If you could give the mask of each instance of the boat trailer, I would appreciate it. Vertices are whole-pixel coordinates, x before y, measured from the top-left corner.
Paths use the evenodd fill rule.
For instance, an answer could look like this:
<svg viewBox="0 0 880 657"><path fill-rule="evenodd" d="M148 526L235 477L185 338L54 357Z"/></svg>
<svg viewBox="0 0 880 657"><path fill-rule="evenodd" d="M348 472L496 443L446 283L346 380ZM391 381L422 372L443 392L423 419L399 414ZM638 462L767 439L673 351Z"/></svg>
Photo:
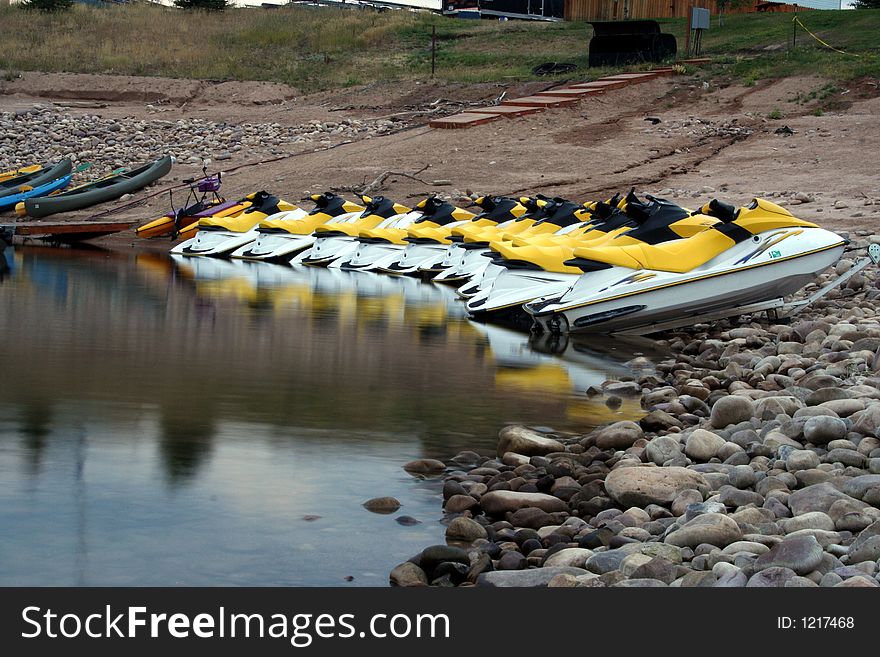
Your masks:
<svg viewBox="0 0 880 657"><path fill-rule="evenodd" d="M765 301L742 305L724 310L683 316L673 320L633 326L611 333L617 335L638 336L710 322L725 318L761 312L767 312L769 318L773 320L789 319L821 298L871 264L880 265L880 244L870 244L867 250L869 254L853 262L852 266L836 278L824 285L811 295L803 299L788 301L781 297Z"/></svg>

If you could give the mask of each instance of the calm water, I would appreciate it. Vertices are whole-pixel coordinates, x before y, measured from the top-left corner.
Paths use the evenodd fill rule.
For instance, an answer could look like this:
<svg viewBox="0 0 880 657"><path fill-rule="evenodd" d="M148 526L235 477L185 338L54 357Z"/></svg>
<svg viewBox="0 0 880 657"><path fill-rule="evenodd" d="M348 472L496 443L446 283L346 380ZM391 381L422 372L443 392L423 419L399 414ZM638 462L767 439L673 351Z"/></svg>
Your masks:
<svg viewBox="0 0 880 657"><path fill-rule="evenodd" d="M0 573L0 585L385 585L390 568L430 544L443 541L439 481L412 478L400 466L418 457L448 458L466 447L492 453L499 427L514 421L574 430L638 412L633 401L614 412L583 394L588 386L631 374L626 364L640 348L629 344L529 344L529 336L467 322L453 290L412 280L365 274L197 259L176 262L163 255L21 246L0 257ZM360 506L369 497L396 496L404 505L396 515L375 515ZM395 521L402 515L414 516L421 524L406 527Z"/></svg>

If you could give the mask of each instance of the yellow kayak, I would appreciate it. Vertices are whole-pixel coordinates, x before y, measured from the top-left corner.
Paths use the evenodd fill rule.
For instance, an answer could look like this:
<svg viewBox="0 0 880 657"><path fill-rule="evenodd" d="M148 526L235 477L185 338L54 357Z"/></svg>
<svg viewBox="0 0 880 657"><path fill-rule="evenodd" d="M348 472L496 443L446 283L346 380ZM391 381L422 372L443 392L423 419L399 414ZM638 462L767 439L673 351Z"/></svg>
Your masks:
<svg viewBox="0 0 880 657"><path fill-rule="evenodd" d="M2 181L25 174L34 173L40 171L43 167L43 165L37 164L18 168L20 169L11 170L0 172L0 181Z"/></svg>
<svg viewBox="0 0 880 657"><path fill-rule="evenodd" d="M184 223L188 226L204 217L208 217L240 205L243 201L233 202L228 202L222 199L218 201L211 200L207 201L199 201L194 204L175 212L171 212L155 220L149 222L137 228L135 233L138 237L147 239L172 235L177 227Z"/></svg>

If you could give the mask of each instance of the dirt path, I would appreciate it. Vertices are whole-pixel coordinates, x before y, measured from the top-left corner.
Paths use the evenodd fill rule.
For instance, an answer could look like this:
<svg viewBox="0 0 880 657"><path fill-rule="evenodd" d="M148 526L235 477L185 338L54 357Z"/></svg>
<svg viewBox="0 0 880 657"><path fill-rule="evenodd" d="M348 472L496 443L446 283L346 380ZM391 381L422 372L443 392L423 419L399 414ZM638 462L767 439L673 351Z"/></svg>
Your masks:
<svg viewBox="0 0 880 657"><path fill-rule="evenodd" d="M423 125L431 116L473 103L488 103L502 94L528 93L543 85L381 85L302 97L293 89L265 83L211 83L146 79L109 82L99 76L28 75L24 80L0 83L0 110L11 111L37 101L73 102L71 109L115 118L156 116L172 119L195 115L231 123L326 121L343 116L371 118L393 115L408 122L402 131L231 173L224 179L228 197L263 187L296 201L308 192L347 188L369 182L385 171L416 172L423 182L391 175L381 192L406 204L433 192L457 199L469 193L522 194L536 192L582 200L601 197L635 186L637 191L677 198L681 204L693 208L718 195L740 204L759 194L790 206L794 214L831 228L871 230L880 212L880 185L872 155L880 150L880 100L874 80L851 90L837 89L823 104L840 109L813 115L822 99L797 102L828 87L822 78L796 78L764 82L752 87L706 85L696 78L678 77L625 88L567 109L557 109L518 119L505 119L467 130L435 130ZM166 199L158 199L128 214L143 220L165 210ZM223 165L228 169L252 160L245 150ZM196 167L179 165L172 176L178 180L193 174ZM777 133L786 125L794 134ZM660 118L655 125L645 117Z"/></svg>

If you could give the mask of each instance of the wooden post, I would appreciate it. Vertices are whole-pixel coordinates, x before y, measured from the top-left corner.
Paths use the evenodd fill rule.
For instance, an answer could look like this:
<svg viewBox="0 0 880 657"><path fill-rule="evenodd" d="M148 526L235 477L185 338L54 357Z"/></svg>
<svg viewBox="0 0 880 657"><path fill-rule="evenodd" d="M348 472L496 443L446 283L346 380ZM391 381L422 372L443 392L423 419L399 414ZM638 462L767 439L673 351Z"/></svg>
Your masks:
<svg viewBox="0 0 880 657"><path fill-rule="evenodd" d="M690 56L691 49L692 27L692 11L693 5L691 4L687 10L686 33L685 50L686 48L686 58Z"/></svg>
<svg viewBox="0 0 880 657"><path fill-rule="evenodd" d="M431 47L431 76L433 79L435 74L436 60L436 26L432 24Z"/></svg>
<svg viewBox="0 0 880 657"><path fill-rule="evenodd" d="M797 13L798 5L794 3L794 10L793 31L792 44L792 48L796 47L797 23Z"/></svg>

